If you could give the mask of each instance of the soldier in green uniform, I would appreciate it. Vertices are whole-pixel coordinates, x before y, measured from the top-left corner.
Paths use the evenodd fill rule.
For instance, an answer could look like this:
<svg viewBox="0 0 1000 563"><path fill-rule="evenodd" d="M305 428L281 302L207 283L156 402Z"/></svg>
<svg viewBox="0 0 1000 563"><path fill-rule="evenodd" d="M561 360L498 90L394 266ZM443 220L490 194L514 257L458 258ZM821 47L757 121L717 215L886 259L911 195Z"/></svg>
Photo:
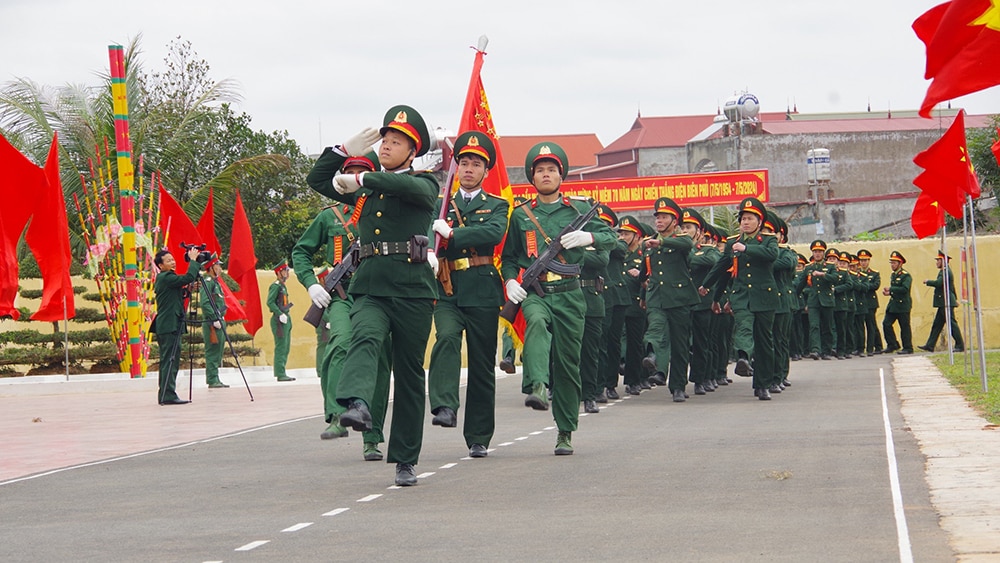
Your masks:
<svg viewBox="0 0 1000 563"><path fill-rule="evenodd" d="M690 377L696 395L703 395L716 389L717 385L714 371L712 367L711 325L714 315L711 309L712 297L707 294L699 297L699 302L691 307L691 344ZM703 217L695 209L685 208L681 214L681 230L695 242L689 257L691 279L700 280L704 278L718 260L720 253L711 242L705 245L703 235L705 224Z"/></svg>
<svg viewBox="0 0 1000 563"><path fill-rule="evenodd" d="M640 380L646 379L642 372L641 363L646 325L646 316L641 306L642 285L645 271L643 239L645 235L643 226L634 216L625 216L620 219L619 236L625 242L627 251L622 266L622 275L628 294L628 304L625 310L624 328L625 342L625 360L623 382L627 394L635 396L641 393ZM612 342L609 335L609 358L621 354L622 345L620 336ZM616 383L618 375L618 366L608 366L609 377ZM613 385L607 387L607 396L611 399L620 398Z"/></svg>
<svg viewBox="0 0 1000 563"><path fill-rule="evenodd" d="M619 235L616 245L609 253L609 261L606 271L603 294L605 313L602 328L602 342L599 346L598 384L600 392L596 400L601 403L620 398L616 389L618 382L622 353L621 346L627 311L631 302L629 289L626 285L625 266L629 248L623 237L617 214L608 205L602 205L599 217L618 231Z"/></svg>
<svg viewBox="0 0 1000 563"><path fill-rule="evenodd" d="M900 252L893 250L890 255L890 266L892 271L889 286L883 288L883 295L888 296L889 300L883 320L882 327L886 345L882 353L890 353L897 350L899 354L909 354L913 353L910 320L912 305L911 291L912 277L903 267L906 260ZM902 348L896 338L893 326L898 321L900 329L900 338L902 342Z"/></svg>
<svg viewBox="0 0 1000 563"><path fill-rule="evenodd" d="M859 266L859 273L863 279L863 286L862 293L865 304L865 311L863 320L864 326L862 345L864 351L869 355L882 354L882 339L876 320L876 313L879 307L877 292L881 285L880 273L870 267L871 252L861 248L858 252Z"/></svg>
<svg viewBox="0 0 1000 563"><path fill-rule="evenodd" d="M850 300L853 289L849 272L849 253L831 248L828 252L828 260L834 264L836 269L836 281L833 286L834 292L836 298L834 310L835 329L837 336L835 349L837 359L842 360L847 358L850 352L849 347L850 337L849 328L850 324L849 320ZM830 276L826 276L827 281L834 279Z"/></svg>
<svg viewBox="0 0 1000 563"><path fill-rule="evenodd" d="M717 301L717 307L713 297L712 311L713 315L710 328L712 357L712 371L718 385L726 386L733 381L727 376L727 370L732 350L734 319L728 296L729 292L727 284ZM717 254L716 261L721 259L725 246L726 236L720 228L710 225L711 235L711 242L715 247Z"/></svg>
<svg viewBox="0 0 1000 563"><path fill-rule="evenodd" d="M321 341L317 348L317 372L319 376L324 405L325 422L329 425L320 435L320 439L332 439L348 436L348 430L339 424L339 416L346 410L336 400L336 392L351 339L350 310L354 300L349 293L343 299L326 291L313 269L313 257L323 249L325 264L337 265L344 259L353 259L346 254L357 235L357 227L351 220L355 208L345 203L324 208L299 238L292 251L292 263L297 279L307 290L314 305L324 310L319 329ZM384 347L380 354L372 405L373 429L363 433L363 459L370 461L382 460L382 454L378 449L378 443L384 441L381 430L387 406L390 377L389 347ZM339 172L346 174L375 171L379 161L373 151L363 155L346 158ZM350 282L349 278L340 281L345 293L349 290Z"/></svg>
<svg viewBox="0 0 1000 563"><path fill-rule="evenodd" d="M154 288L157 312L150 326L150 332L156 334L160 357L158 393L159 405L185 404L189 401L178 398L175 388L181 353L180 340L184 332L184 296L186 286L197 280L202 265L196 261L198 254L197 248L192 248L187 251L188 265L186 273L180 276L175 272L177 264L171 253L165 250L158 251L154 257L154 263L159 270L154 283Z"/></svg>
<svg viewBox="0 0 1000 563"><path fill-rule="evenodd" d="M826 262L827 244L821 240L814 240L810 246L812 255L810 263L804 267L803 274L798 281L795 290L804 294L809 322L809 356L815 360L831 360L836 340L834 313L836 298L831 284L824 279L827 274L835 275L835 267Z"/></svg>
<svg viewBox="0 0 1000 563"><path fill-rule="evenodd" d="M583 408L586 413L597 414L600 410L596 403L600 397L604 397L604 386L599 375L600 352L603 342L603 325L606 312L603 294L610 254L609 250L598 250L592 247L586 247L581 270L580 283L587 305L581 348L580 374L582 390ZM614 228L614 221L606 211L607 207L603 205L597 216L610 228ZM574 198L585 202L589 207L595 203L591 200L582 198Z"/></svg>
<svg viewBox="0 0 1000 563"><path fill-rule="evenodd" d="M462 338L465 333L468 366L463 431L470 458L486 457L495 430L495 370L499 311L504 302L500 276L493 262L494 251L506 232L509 206L506 200L485 192L481 186L496 161L496 151L489 136L477 131L461 133L455 142L454 151L460 188L448 202L441 202L448 207L445 219L435 219L432 229L440 235L438 300L434 310L435 342L431 351L429 373L429 400L433 415L432 424L444 427L456 427L460 385Z"/></svg>
<svg viewBox="0 0 1000 563"><path fill-rule="evenodd" d="M805 311L805 297L802 292L795 289L802 276L807 260L803 255L797 254L796 268L790 288L794 298L794 303L792 311L792 321L790 331L790 361L800 361L808 352L808 317Z"/></svg>
<svg viewBox="0 0 1000 563"><path fill-rule="evenodd" d="M790 366L790 349L792 314L796 301L792 284L797 260L796 254L787 244L787 226L782 219L769 210L766 215L765 232L769 230L778 238L779 253L772 269L779 294L779 303L774 318L775 365L776 375L768 389L771 393L781 393L789 383L788 378Z"/></svg>
<svg viewBox="0 0 1000 563"><path fill-rule="evenodd" d="M209 388L228 388L229 385L222 383L219 378L219 371L224 353L227 335L225 317L227 310L221 277L223 266L220 259L217 257L205 264L210 274L202 276L202 285L199 297L199 302L202 318L202 330L205 354L205 368L206 382Z"/></svg>
<svg viewBox="0 0 1000 563"><path fill-rule="evenodd" d="M498 366L502 371L508 374L512 374L516 373L515 362L517 352L512 334L513 329L505 326L501 334L501 357ZM527 201L527 197L517 196L512 199L515 206Z"/></svg>
<svg viewBox="0 0 1000 563"><path fill-rule="evenodd" d="M737 352L736 375L752 376L755 395L761 400L771 400L769 389L777 376L774 363L774 344L772 331L775 311L778 307L779 297L772 270L773 264L778 257L777 237L760 232L767 210L757 198L744 198L739 207L740 234L728 237L722 258L703 280L698 291L703 295L708 292L708 287L724 286L723 277L728 272L731 286L730 305L735 317L734 347ZM716 287L716 296L721 291Z"/></svg>
<svg viewBox="0 0 1000 563"><path fill-rule="evenodd" d="M411 170L412 160L428 152L431 139L422 117L410 106L398 105L386 112L382 129L366 128L340 146L326 148L306 178L310 186L321 194L354 206L360 244L359 263L348 290L354 299L350 314L352 338L336 393L338 402L347 409L340 417L340 425L364 432L373 429L370 408L375 392L380 354L384 346L391 346L394 375L394 407L386 462L396 464L395 483L400 486L417 485L415 469L421 448L425 402L425 378L423 360L432 321L434 301L437 297L436 280L437 258L427 247L439 190L437 180L430 174ZM335 175L348 157L363 155L381 137L378 156L384 171Z"/></svg>
<svg viewBox="0 0 1000 563"><path fill-rule="evenodd" d="M560 195L560 184L569 172L569 163L564 150L553 142L540 142L527 152L524 171L538 194L536 198L515 208L511 216L503 252L502 269L507 298L514 303L519 303L526 323L523 363L523 388L528 395L524 404L537 410L548 410L546 386L551 367L553 414L558 430L555 455L572 455L571 433L577 429L581 396L580 364L581 340L587 307L578 276L564 276L549 271L538 280L543 295L527 292L517 280L521 268L527 268L547 247L550 240L590 207ZM586 247L608 251L615 246L616 236L604 222L595 217L581 229L564 234L559 240L564 249L559 255L566 264L582 264Z"/></svg>
<svg viewBox="0 0 1000 563"><path fill-rule="evenodd" d="M866 309L866 302L863 294L865 290L865 278L861 275L859 266L860 262L856 254L850 254L849 270L851 277L853 288L849 328L850 332L849 353L855 356L861 356L864 351L864 317Z"/></svg>
<svg viewBox="0 0 1000 563"><path fill-rule="evenodd" d="M955 314L955 309L958 305L953 276L950 266L946 266L945 262L950 262L950 258L939 250L936 259L936 265L939 271L937 278L933 280L925 280L924 284L934 288L933 305L937 310L926 344L918 347L929 352L933 352L940 334L946 323L946 307L950 307L950 329L954 344L954 352L964 352L964 341ZM944 288L944 274L947 270L948 282L948 298L946 303Z"/></svg>
<svg viewBox="0 0 1000 563"><path fill-rule="evenodd" d="M658 236L646 240L647 258L647 286L645 296L645 305L648 325L646 335L646 357L643 361L644 367L653 372L649 381L658 385L666 384L675 402L684 402L690 356L691 308L701 300L690 275L690 258L695 242L688 234L680 230L681 209L671 198L661 197L654 204L654 222Z"/></svg>
<svg viewBox="0 0 1000 563"><path fill-rule="evenodd" d="M292 325L289 313L292 306L288 299L288 294L285 283L289 276L288 262L284 260L273 268L277 280L269 288L266 302L268 309L271 313L270 326L275 344L273 364L274 374L278 382L293 381L296 379L286 375L286 364L290 346Z"/></svg>

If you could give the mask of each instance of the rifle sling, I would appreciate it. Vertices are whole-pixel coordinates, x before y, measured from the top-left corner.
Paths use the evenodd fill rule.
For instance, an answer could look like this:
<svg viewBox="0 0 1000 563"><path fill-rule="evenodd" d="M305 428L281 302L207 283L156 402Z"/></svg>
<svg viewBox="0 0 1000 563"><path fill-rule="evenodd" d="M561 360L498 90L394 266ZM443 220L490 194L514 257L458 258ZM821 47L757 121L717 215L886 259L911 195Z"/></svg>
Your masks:
<svg viewBox="0 0 1000 563"><path fill-rule="evenodd" d="M551 240L542 228L540 224L535 216L528 206L523 206L525 213L535 226L545 241L546 245L550 245L552 241ZM555 256L559 261L565 264L567 263L560 252Z"/></svg>

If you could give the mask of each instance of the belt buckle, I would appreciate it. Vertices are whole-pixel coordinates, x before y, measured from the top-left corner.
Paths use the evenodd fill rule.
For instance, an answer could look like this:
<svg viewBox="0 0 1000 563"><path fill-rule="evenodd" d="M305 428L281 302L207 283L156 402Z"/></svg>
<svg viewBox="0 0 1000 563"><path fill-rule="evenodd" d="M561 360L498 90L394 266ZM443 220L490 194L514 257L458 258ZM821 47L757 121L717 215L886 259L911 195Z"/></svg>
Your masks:
<svg viewBox="0 0 1000 563"><path fill-rule="evenodd" d="M551 271L547 271L545 275L545 282L554 282L562 280L563 278L562 276Z"/></svg>
<svg viewBox="0 0 1000 563"><path fill-rule="evenodd" d="M469 268L469 259L467 258L452 260L452 264L454 265L454 270L459 271L465 270Z"/></svg>
<svg viewBox="0 0 1000 563"><path fill-rule="evenodd" d="M383 241L384 242L375 243L375 254L389 255L388 243Z"/></svg>

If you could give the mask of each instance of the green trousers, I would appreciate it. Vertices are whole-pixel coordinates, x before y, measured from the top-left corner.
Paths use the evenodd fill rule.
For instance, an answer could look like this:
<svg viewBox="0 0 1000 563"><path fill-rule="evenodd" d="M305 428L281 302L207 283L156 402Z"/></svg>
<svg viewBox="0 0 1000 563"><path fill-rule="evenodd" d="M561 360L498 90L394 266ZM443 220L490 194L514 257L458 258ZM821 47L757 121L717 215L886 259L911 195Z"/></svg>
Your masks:
<svg viewBox="0 0 1000 563"><path fill-rule="evenodd" d="M175 391L176 379L181 356L180 333L161 334L157 333L156 337L160 355L158 393L158 402L172 401L179 398Z"/></svg>
<svg viewBox="0 0 1000 563"><path fill-rule="evenodd" d="M467 381L463 432L468 448L473 444L488 446L493 437L495 426L495 394L496 382L495 365L499 312L499 307L460 307L452 301L438 301L434 310L435 343L432 347L428 377L429 402L433 412L442 407L447 407L458 413L460 404L459 392L462 360L462 340L464 332L467 347Z"/></svg>
<svg viewBox="0 0 1000 563"><path fill-rule="evenodd" d="M338 403L345 407L351 399L361 399L373 408L378 380L379 358L384 346L390 347L393 369L394 409L386 458L386 462L417 464L421 448L425 407L425 377L423 361L432 322L434 302L430 299L383 297L360 295L355 297L350 313L352 338L336 393Z"/></svg>
<svg viewBox="0 0 1000 563"><path fill-rule="evenodd" d="M891 350L896 350L900 349L900 345L896 338L893 326L894 323L898 321L900 329L900 337L902 341L902 349L911 351L913 350L910 320L910 312L900 313L889 312L887 311L884 316L883 321L883 335L886 343L886 347Z"/></svg>
<svg viewBox="0 0 1000 563"><path fill-rule="evenodd" d="M714 315L710 309L692 311L692 339L690 369L690 378L693 383L706 383L709 379L715 380L715 374L713 368L713 349L711 341L712 335L712 323Z"/></svg>
<svg viewBox="0 0 1000 563"><path fill-rule="evenodd" d="M809 351L825 355L830 355L835 347L837 336L834 323L834 311L832 307L815 306L811 305L808 309L809 327Z"/></svg>
<svg viewBox="0 0 1000 563"><path fill-rule="evenodd" d="M730 358L732 354L734 321L734 315L727 313L714 314L712 325L712 352L715 380L728 379L727 369Z"/></svg>
<svg viewBox="0 0 1000 563"><path fill-rule="evenodd" d="M206 384L210 385L219 383L219 370L225 350L226 342L226 325L225 321L219 321L222 325L222 329L215 329L211 322L206 322L202 324L202 330L204 343ZM212 342L214 332L215 343Z"/></svg>
<svg viewBox="0 0 1000 563"><path fill-rule="evenodd" d="M792 313L786 312L775 313L773 323L775 367L775 372L770 384L777 384L787 379L789 372L791 343L790 343L792 320Z"/></svg>
<svg viewBox="0 0 1000 563"><path fill-rule="evenodd" d="M776 375L773 330L775 311L753 312L748 309L734 309L735 328L734 333L734 345L738 356L745 355L748 359L752 359L754 389L768 389L775 381Z"/></svg>
<svg viewBox="0 0 1000 563"><path fill-rule="evenodd" d="M622 359L622 337L625 324L625 316L628 305L610 305L605 307L605 314L602 325L602 337L603 343L599 354L598 371L601 389L613 389L618 385L619 377L619 369Z"/></svg>
<svg viewBox="0 0 1000 563"><path fill-rule="evenodd" d="M581 356L580 371L582 394L583 400L595 400L604 389L603 378L600 372L600 350L604 347L603 332L604 316L585 316L584 329L581 345Z"/></svg>
<svg viewBox="0 0 1000 563"><path fill-rule="evenodd" d="M548 294L542 297L530 292L521 307L526 324L523 354L523 373L522 386L525 393L530 392L532 385L537 383L548 384L551 358L552 394L552 413L559 431L573 431L577 429L582 394L579 367L586 306L582 291L577 289L560 293Z"/></svg>
<svg viewBox="0 0 1000 563"><path fill-rule="evenodd" d="M272 315L270 322L270 326L275 342L273 362L274 377L279 378L286 377L286 365L290 346L292 325L291 317L286 314L288 319L288 323L282 324L278 319L278 315Z"/></svg>
<svg viewBox="0 0 1000 563"><path fill-rule="evenodd" d="M691 314L689 305L681 307L663 308L654 307L647 310L648 327L646 337L648 344L647 349L651 349L656 356L657 370L668 375L668 388L671 392L685 389L687 382L687 375L690 355Z"/></svg>

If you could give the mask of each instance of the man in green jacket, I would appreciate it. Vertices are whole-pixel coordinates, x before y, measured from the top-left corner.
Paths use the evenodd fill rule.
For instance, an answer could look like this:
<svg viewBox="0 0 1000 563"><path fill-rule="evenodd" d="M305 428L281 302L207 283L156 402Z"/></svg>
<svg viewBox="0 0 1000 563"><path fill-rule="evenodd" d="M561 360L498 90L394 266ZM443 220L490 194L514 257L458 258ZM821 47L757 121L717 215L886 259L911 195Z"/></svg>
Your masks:
<svg viewBox="0 0 1000 563"><path fill-rule="evenodd" d="M277 280L270 285L266 302L268 309L271 313L270 326L275 343L273 365L274 375L279 382L294 381L294 377L287 376L286 371L287 359L290 347L292 322L289 313L293 304L289 301L287 289L285 283L289 276L289 268L287 261L283 260L273 268Z"/></svg>
<svg viewBox="0 0 1000 563"><path fill-rule="evenodd" d="M386 462L396 464L395 484L407 487L418 484L414 466L419 462L426 400L423 361L431 326L436 289L437 258L428 248L428 237L434 217L439 187L432 174L412 171L413 160L429 151L431 138L422 117L410 106L398 105L386 112L381 129L365 128L342 145L325 149L306 178L315 191L354 207L360 243L359 264L351 280L350 292L354 300L351 310L352 338L337 391L337 401L347 409L340 417L341 425L360 431L372 430L371 405L376 388L379 356L383 346L392 346L394 379L394 406ZM383 171L336 175L348 157L364 154L381 138L378 155Z"/></svg>
<svg viewBox="0 0 1000 563"><path fill-rule="evenodd" d="M180 340L185 331L184 312L185 289L190 284L197 280L202 265L196 261L199 250L193 247L187 251L188 266L185 274L179 276L176 272L177 263L171 253L165 250L158 251L154 257L154 263L159 270L154 283L154 288L157 312L150 326L150 332L155 333L160 354L158 398L159 405L187 404L189 401L178 398L175 388L181 353Z"/></svg>
<svg viewBox="0 0 1000 563"><path fill-rule="evenodd" d="M774 317L775 373L768 388L770 393L780 393L790 384L788 380L790 361L792 313L797 304L792 283L796 267L797 255L787 244L788 225L772 211L766 213L765 232L769 231L778 238L779 254L773 265L773 272L780 297L779 304Z"/></svg>
<svg viewBox="0 0 1000 563"><path fill-rule="evenodd" d="M715 391L717 386L713 363L711 326L714 315L712 311L712 297L707 294L699 297L699 301L691 309L691 341L690 378L694 386L694 394L701 395ZM690 278L699 281L715 266L720 254L711 241L705 244L703 234L706 224L700 213L693 209L685 208L682 212L681 229L696 243L690 252Z"/></svg>
<svg viewBox="0 0 1000 563"><path fill-rule="evenodd" d="M432 424L448 428L457 426L459 402L463 331L465 336L467 355L467 381L463 433L470 458L485 458L495 430L495 368L499 312L504 301L501 280L493 261L495 247L501 242L506 231L509 206L506 200L483 191L483 183L496 161L496 150L489 136L476 130L460 134L455 143L454 152L460 189L446 201L438 201L447 208L446 219L435 219L431 228L442 238L439 250L438 299L434 310L435 342L432 348L428 376Z"/></svg>
<svg viewBox="0 0 1000 563"><path fill-rule="evenodd" d="M601 330L603 342L600 344L598 368L599 390L596 401L602 403L620 398L616 390L622 357L622 340L627 311L631 303L630 293L626 280L625 266L629 248L623 237L623 231L617 214L607 205L602 204L599 216L614 229L618 230L619 236L615 246L609 253L609 263L606 269L603 296L605 311Z"/></svg>
<svg viewBox="0 0 1000 563"><path fill-rule="evenodd" d="M863 280L863 288L862 292L865 308L863 323L864 327L863 351L869 355L882 354L882 338L876 320L876 313L879 307L877 292L881 285L880 272L870 267L870 260L873 256L871 252L861 248L858 252L859 266L859 272Z"/></svg>
<svg viewBox="0 0 1000 563"><path fill-rule="evenodd" d="M910 320L912 305L911 291L912 277L903 267L906 260L900 252L893 250L890 255L890 264L892 272L890 278L890 283L888 287L883 288L883 295L888 296L889 300L883 320L883 332L886 343L885 353L896 351L900 354L913 354ZM895 336L893 325L898 321L900 329L901 347Z"/></svg>
<svg viewBox="0 0 1000 563"><path fill-rule="evenodd" d="M805 266L802 274L796 283L795 291L804 295L809 323L809 356L814 360L831 360L836 341L836 335L834 319L834 311L836 300L832 285L825 279L828 274L832 277L836 277L835 267L827 262L827 244L821 240L816 240L811 243L810 248L812 254L810 263Z"/></svg>
<svg viewBox="0 0 1000 563"><path fill-rule="evenodd" d="M227 335L225 317L227 310L222 284L225 283L221 278L223 267L220 259L216 257L206 265L210 274L202 276L202 284L199 301L202 318L202 327L205 355L205 368L206 382L209 388L228 388L229 385L222 383L219 378L219 370L225 350Z"/></svg>
<svg viewBox="0 0 1000 563"><path fill-rule="evenodd" d="M626 394L638 396L642 390L640 382L646 380L647 376L643 374L641 365L646 327L646 316L641 306L643 281L645 276L644 249L642 242L646 234L643 225L634 216L623 216L620 220L619 235L626 245L626 253L622 265L622 275L628 294L628 304L625 310L624 328L625 336L625 356L623 380ZM620 356L622 347L620 334L615 342L609 341L608 356L613 358L616 354ZM608 366L609 382L617 382L618 366ZM609 383L607 397L616 400L619 396L613 385Z"/></svg>
<svg viewBox="0 0 1000 563"><path fill-rule="evenodd" d="M572 455L571 433L577 429L582 391L580 373L581 338L587 307L578 275L563 276L550 271L537 280L542 293L528 292L517 279L521 269L529 267L546 249L549 241L591 207L585 203L573 200L560 194L560 187L569 170L569 163L564 150L555 143L544 141L533 146L526 155L524 172L538 193L536 198L515 208L510 219L502 256L502 272L508 301L520 304L526 324L523 357L523 390L527 395L525 405L537 410L549 410L546 388L551 367L553 414L558 430L555 455ZM615 246L617 237L603 221L595 217L579 230L566 233L559 239L564 249L559 255L566 264L583 264L586 247L607 251Z"/></svg>
<svg viewBox="0 0 1000 563"><path fill-rule="evenodd" d="M946 266L944 262L950 262L950 258L939 250L936 259L936 265L939 271L937 278L933 280L925 280L924 284L934 288L933 305L937 310L926 344L918 347L929 352L933 352L940 334L946 323L946 307L950 307L950 329L954 344L954 352L964 352L964 341L955 316L955 309L958 305L953 276L950 266ZM945 301L944 272L947 271L948 281L948 299Z"/></svg>

